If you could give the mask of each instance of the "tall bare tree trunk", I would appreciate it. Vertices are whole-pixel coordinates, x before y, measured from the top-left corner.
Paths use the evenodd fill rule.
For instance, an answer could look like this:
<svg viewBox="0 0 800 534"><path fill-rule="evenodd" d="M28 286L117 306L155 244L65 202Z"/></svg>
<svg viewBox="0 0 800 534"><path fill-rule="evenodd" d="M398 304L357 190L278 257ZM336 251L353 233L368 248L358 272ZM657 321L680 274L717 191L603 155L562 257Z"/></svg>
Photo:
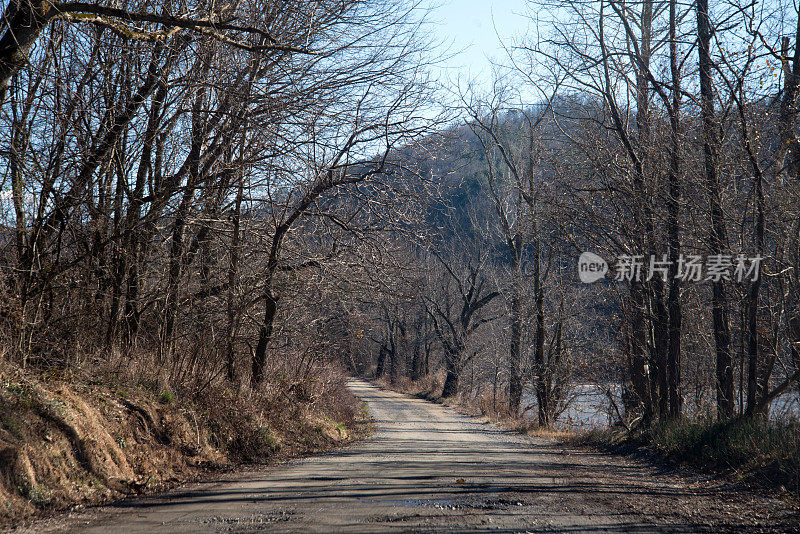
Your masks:
<svg viewBox="0 0 800 534"><path fill-rule="evenodd" d="M800 44L800 16L798 16L795 38L793 60L789 63L790 37L783 37L781 50L783 74L785 79L779 118L780 146L776 159L775 167L786 173L787 177L795 183L800 182L800 139L797 134L796 126L800 107L800 53L796 52ZM787 261L795 267L788 275L787 307L787 327L792 358L796 368L800 367L800 216L796 216L790 229L785 253Z"/></svg>
<svg viewBox="0 0 800 534"><path fill-rule="evenodd" d="M169 259L168 277L165 312L165 327L163 335L163 347L165 352L169 353L172 342L174 326L178 314L177 303L179 296L179 284L184 261L185 237L186 226L200 178L200 163L202 144L205 140L206 118L203 108L206 91L202 86L196 91L192 111L192 121L191 146L188 158L188 176L182 199L174 217L172 237Z"/></svg>
<svg viewBox="0 0 800 534"><path fill-rule="evenodd" d="M538 409L538 422L540 427L549 428L552 424L551 390L549 378L552 374L545 357L544 344L545 329L544 324L544 302L543 285L541 279L540 251L541 245L538 235L534 230L532 255L536 318L534 354L534 365L537 370L536 385L536 390Z"/></svg>
<svg viewBox="0 0 800 534"><path fill-rule="evenodd" d="M711 74L712 60L710 55L711 25L708 8L708 0L696 0L697 16L699 69L705 169L705 182L709 198L711 230L710 241L710 251L711 255L722 254L727 240L727 234L718 181L718 141L714 101L714 92ZM733 376L730 340L729 314L725 283L721 280L713 283L713 325L716 354L716 377L717 409L719 418L728 418L733 416L734 410Z"/></svg>
<svg viewBox="0 0 800 534"><path fill-rule="evenodd" d="M260 327L258 341L252 360L251 387L257 387L263 381L266 362L266 352L268 345L272 338L277 311L277 298L273 292L273 282L278 263L278 254L284 236L290 227L286 224L278 226L273 237L265 275L266 279L263 295L265 306L264 317Z"/></svg>
<svg viewBox="0 0 800 534"><path fill-rule="evenodd" d="M629 360L628 364L630 377L634 393L642 405L644 422L648 425L654 416L654 404L652 396L646 356L647 344L646 338L644 313L645 307L645 295L641 282L632 281L629 288L630 300L629 314L627 314L630 327Z"/></svg>
<svg viewBox="0 0 800 534"><path fill-rule="evenodd" d="M755 412L765 389L768 389L769 376L766 377L767 383L761 384L758 379L760 358L759 349L758 318L758 306L760 289L762 278L759 271L756 280L750 283L747 298L747 306L748 366L747 371L748 375L747 386L747 413L751 415ZM763 177L761 172L756 172L754 188L756 209L756 219L754 231L754 238L756 254L760 256L764 253L765 223L765 213L763 185Z"/></svg>
<svg viewBox="0 0 800 534"><path fill-rule="evenodd" d="M231 241L231 247L227 281L228 285L227 298L227 311L228 329L225 352L226 364L226 377L232 383L236 379L235 358L235 349L234 344L236 333L236 315L234 306L236 291L236 282L238 274L240 229L241 206L243 198L243 176L239 176L236 198L234 203L232 236Z"/></svg>
<svg viewBox="0 0 800 534"><path fill-rule="evenodd" d="M650 107L650 94L648 74L651 61L651 52L653 5L652 0L645 0L642 4L641 19L641 37L639 51L639 62L637 73L637 109L636 120L641 167L634 175L634 201L639 207L641 217L640 221L644 226L646 241L644 249L649 252L648 256L657 256L657 242L650 196L647 190L647 178L652 170L651 156L650 152L652 148ZM650 394L653 404L653 411L661 418L666 414L668 405L667 386L668 317L664 299L664 281L656 275L645 286L646 305L647 314L650 324Z"/></svg>
<svg viewBox="0 0 800 534"><path fill-rule="evenodd" d="M521 367L522 345L521 341L522 333L522 318L521 285L522 281L521 270L521 260L520 256L522 243L522 236L518 231L510 241L513 249L509 251L512 255L511 336L509 371L509 412L515 416L519 411L522 394L522 371ZM536 374L540 373L541 369L537 369Z"/></svg>
<svg viewBox="0 0 800 534"><path fill-rule="evenodd" d="M670 0L669 28L670 52L670 64L672 83L672 111L670 119L671 150L667 210L668 240L670 265L669 274L668 312L669 316L669 337L667 363L668 379L669 415L672 419L680 417L682 412L682 397L680 392L681 374L681 341L682 311L680 301L681 280L676 277L681 247L679 222L681 197L680 114L681 101L676 29L677 23L676 0Z"/></svg>

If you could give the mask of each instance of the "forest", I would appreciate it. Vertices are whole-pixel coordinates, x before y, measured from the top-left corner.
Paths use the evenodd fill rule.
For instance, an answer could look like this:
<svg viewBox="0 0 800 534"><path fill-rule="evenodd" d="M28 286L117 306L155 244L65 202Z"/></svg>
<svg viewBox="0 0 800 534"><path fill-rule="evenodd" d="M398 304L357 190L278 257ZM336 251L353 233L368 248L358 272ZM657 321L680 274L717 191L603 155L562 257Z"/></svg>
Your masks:
<svg viewBox="0 0 800 534"><path fill-rule="evenodd" d="M797 488L800 369L800 25L796 1L529 0L524 7L530 31L507 44L489 85L435 75L442 39L431 29L426 2L341 0L273 1L267 0L78 2L5 0L0 31L0 401L0 411L29 410L60 428L74 424L36 405L55 384L144 389L167 405L175 397L194 406L264 403L255 429L286 417L283 404L312 406L340 418L347 375L373 378L388 387L452 399L496 417L526 420L540 429L570 429L582 391L594 391L602 425L640 433L678 422L758 421L787 432ZM605 275L593 283L582 282L579 260L585 252L607 264ZM28 437L5 415L0 421L0 444L16 446ZM32 485L19 484L24 497L37 505Z"/></svg>

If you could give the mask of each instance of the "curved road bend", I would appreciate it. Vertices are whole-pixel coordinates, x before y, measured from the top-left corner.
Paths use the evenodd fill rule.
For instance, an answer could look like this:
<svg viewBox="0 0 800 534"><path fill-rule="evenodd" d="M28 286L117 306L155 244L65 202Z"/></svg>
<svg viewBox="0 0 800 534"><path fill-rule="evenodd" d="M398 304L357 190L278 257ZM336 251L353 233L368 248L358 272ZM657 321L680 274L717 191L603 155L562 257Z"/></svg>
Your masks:
<svg viewBox="0 0 800 534"><path fill-rule="evenodd" d="M376 435L351 447L320 456L243 474L235 481L195 484L162 496L130 500L68 519L56 529L87 533L294 532L657 532L786 531L798 526L787 507L779 501L726 490L720 483L617 456L567 447L548 440L522 437L432 403L376 388L366 382L353 380L349 387L367 403L376 423Z"/></svg>

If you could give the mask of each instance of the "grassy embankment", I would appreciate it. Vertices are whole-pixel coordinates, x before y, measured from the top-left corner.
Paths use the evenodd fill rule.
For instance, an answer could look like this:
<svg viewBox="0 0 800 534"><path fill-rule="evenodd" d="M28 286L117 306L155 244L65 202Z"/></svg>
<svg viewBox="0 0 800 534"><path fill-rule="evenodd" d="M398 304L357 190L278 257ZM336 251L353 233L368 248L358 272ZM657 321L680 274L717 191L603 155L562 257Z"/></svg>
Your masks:
<svg viewBox="0 0 800 534"><path fill-rule="evenodd" d="M745 484L766 489L782 489L796 497L800 497L800 424L795 421L773 421L760 418L738 418L727 421L721 421L711 418L697 418L667 422L655 425L650 429L629 434L618 429L595 431L577 437L576 442L614 449L629 449L633 447L643 447L670 463L689 466L704 472L725 475Z"/></svg>
<svg viewBox="0 0 800 534"><path fill-rule="evenodd" d="M271 377L260 391L239 390L219 381L200 387L176 387L147 373L99 372L108 366L96 366L89 375L86 370L48 372L23 370L0 357L0 525L9 525L78 504L93 504L111 501L132 494L160 491L181 482L206 477L210 470L230 469L241 463L263 463L313 453L339 446L368 432L368 418L361 403L344 387L344 374L329 368L324 378L295 383L279 375Z"/></svg>

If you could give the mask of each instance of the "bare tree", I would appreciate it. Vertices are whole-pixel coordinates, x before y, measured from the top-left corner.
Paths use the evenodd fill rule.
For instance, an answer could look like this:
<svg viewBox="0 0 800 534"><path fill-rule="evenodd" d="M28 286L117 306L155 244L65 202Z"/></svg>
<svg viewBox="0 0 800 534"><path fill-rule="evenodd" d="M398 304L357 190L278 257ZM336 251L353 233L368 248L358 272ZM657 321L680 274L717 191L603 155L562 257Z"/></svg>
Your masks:
<svg viewBox="0 0 800 534"><path fill-rule="evenodd" d="M442 346L446 375L442 393L442 397L450 397L457 394L462 373L468 363L480 352L480 348L474 348L470 342L477 329L496 318L485 314L484 309L499 295L499 291L491 291L487 286L487 278L484 272L488 259L485 251L476 256L468 255L457 255L448 257L438 253L434 255L443 267L439 284L440 294L426 297L428 311L437 337Z"/></svg>

